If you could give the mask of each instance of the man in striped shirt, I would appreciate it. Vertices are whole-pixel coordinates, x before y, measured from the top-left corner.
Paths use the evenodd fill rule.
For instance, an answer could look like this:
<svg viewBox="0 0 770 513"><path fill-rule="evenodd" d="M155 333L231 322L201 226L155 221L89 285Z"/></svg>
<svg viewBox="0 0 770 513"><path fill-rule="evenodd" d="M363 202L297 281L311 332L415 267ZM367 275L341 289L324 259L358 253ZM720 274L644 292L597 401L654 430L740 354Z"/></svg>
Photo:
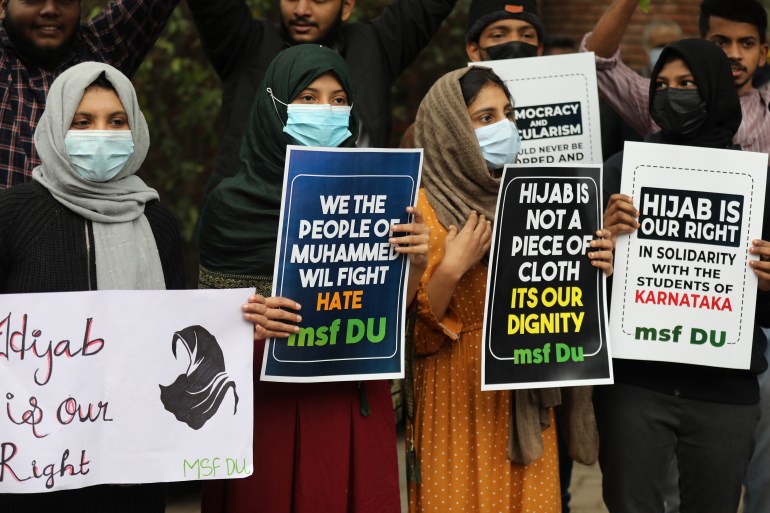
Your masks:
<svg viewBox="0 0 770 513"><path fill-rule="evenodd" d="M80 24L80 0L0 0L0 130L0 190L27 181L32 171L40 162L33 146L33 133L44 108L47 92L54 79L67 68L85 61L98 61L108 63L131 77L156 40L179 0L116 0L88 23Z"/></svg>
<svg viewBox="0 0 770 513"><path fill-rule="evenodd" d="M762 6L754 0L704 0L701 6L700 23L701 37L708 39L723 48L732 64L733 79L739 94L742 109L743 121L734 139L745 151L770 153L770 113L767 108L770 97L770 84L758 89L753 87L753 77L758 67L765 65L768 49L766 40L767 16ZM638 4L638 0L614 0L597 24L593 32L586 35L581 45L581 51L592 51L596 53L597 76L600 91L612 108L642 136L656 132L660 129L651 118L648 107L649 80L638 75L621 61L619 55L619 43Z"/></svg>

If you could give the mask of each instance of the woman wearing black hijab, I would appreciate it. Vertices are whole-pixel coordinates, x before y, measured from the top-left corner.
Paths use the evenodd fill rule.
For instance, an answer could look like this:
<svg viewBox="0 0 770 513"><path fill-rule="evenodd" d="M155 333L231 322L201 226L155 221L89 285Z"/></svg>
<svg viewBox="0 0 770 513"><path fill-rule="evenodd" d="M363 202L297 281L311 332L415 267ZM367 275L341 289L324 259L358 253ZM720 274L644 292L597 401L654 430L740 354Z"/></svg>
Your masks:
<svg viewBox="0 0 770 513"><path fill-rule="evenodd" d="M770 287L770 243L755 240L750 252L760 256L762 261L751 263L759 279L759 290L750 370L736 370L676 363L614 359L615 386L596 387L594 398L600 438L600 463L603 475L603 496L610 513L663 512L668 473L672 461L676 460L680 477L681 510L703 513L736 512L740 498L742 480L753 449L755 427L759 416L757 375L768 367L763 354L767 343L758 323L767 324L768 297L764 294ZM707 40L691 39L677 42L665 48L653 71L650 92L650 114L662 130L648 137L646 142L740 150L732 141L742 119L739 99L733 83L730 63L721 49ZM623 157L621 152L605 163L605 197L609 196L604 225L615 235L633 232L638 226L638 214L628 195L618 194ZM765 219L765 231L770 223Z"/></svg>

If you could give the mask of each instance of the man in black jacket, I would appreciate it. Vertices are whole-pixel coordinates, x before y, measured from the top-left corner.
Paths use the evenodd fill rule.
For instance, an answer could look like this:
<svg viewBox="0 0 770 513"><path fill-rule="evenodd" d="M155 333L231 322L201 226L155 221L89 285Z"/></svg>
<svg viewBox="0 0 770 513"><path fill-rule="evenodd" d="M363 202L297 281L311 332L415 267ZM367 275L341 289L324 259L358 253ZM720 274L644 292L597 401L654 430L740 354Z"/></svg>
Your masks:
<svg viewBox="0 0 770 513"><path fill-rule="evenodd" d="M239 167L240 142L253 100L267 67L279 51L294 44L317 43L329 46L343 56L350 66L355 90L355 102L361 118L359 146L382 147L387 146L391 125L390 91L395 80L427 44L454 6L457 0L395 0L376 18L367 22L346 23L357 0L280 0L282 23L279 28L267 19L254 19L245 0L188 0L208 58L223 83L223 107L225 134L215 166L206 188L207 193L224 178L235 174Z"/></svg>

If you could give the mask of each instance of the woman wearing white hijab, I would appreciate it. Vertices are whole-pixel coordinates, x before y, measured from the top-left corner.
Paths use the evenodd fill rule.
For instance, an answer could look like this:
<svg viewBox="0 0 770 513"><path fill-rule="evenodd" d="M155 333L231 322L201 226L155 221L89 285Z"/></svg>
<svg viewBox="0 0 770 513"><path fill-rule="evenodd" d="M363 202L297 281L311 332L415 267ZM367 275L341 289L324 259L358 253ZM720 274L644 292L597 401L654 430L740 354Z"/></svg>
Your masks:
<svg viewBox="0 0 770 513"><path fill-rule="evenodd" d="M89 62L72 67L60 75L51 86L45 110L35 131L34 142L42 164L33 171L32 181L0 192L0 293L56 292L116 289L168 289L185 287L179 229L173 214L158 201L158 194L136 175L149 149L149 132L131 83L121 72L106 64ZM164 489L163 485L105 486L41 494L0 495L0 511L164 512Z"/></svg>

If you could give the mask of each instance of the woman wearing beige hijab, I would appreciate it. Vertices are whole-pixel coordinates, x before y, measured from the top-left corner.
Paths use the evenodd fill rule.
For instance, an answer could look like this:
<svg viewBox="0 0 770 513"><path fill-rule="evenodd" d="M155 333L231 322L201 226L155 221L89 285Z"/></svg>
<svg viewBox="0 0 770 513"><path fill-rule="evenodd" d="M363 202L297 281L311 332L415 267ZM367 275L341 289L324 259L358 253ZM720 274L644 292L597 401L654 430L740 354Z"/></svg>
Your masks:
<svg viewBox="0 0 770 513"><path fill-rule="evenodd" d="M502 81L490 69L475 67L448 73L433 86L419 108L413 134L415 146L424 148L423 184L418 205L431 232L429 263L418 292L418 315L414 335L414 415L408 425L409 512L473 511L478 513L561 512L557 448L552 406L561 403L560 391L480 392L482 329L487 272L487 258L492 236L492 226L503 164L514 162L520 146L510 95ZM593 240L589 257L596 267L611 271L611 240ZM595 438L590 438L587 451L595 454ZM590 398L584 397L583 404L590 409ZM591 415L587 426L593 428Z"/></svg>

